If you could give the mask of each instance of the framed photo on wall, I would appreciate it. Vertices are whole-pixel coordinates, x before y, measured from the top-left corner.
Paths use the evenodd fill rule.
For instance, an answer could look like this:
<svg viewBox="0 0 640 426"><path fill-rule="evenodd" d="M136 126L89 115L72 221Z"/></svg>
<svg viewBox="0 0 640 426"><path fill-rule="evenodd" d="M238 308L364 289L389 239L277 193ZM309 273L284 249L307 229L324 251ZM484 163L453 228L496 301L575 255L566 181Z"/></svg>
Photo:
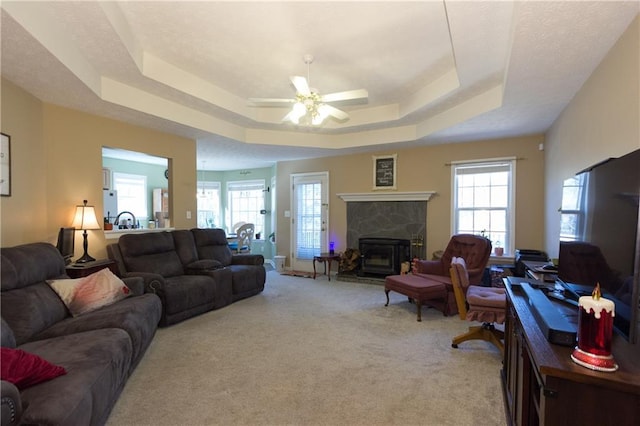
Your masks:
<svg viewBox="0 0 640 426"><path fill-rule="evenodd" d="M11 167L10 144L10 136L3 133L1 134L0 153L0 196L11 196Z"/></svg>
<svg viewBox="0 0 640 426"><path fill-rule="evenodd" d="M373 156L373 183L374 181L373 190L396 189L396 184L397 154L391 154L393 155L377 156Z"/></svg>

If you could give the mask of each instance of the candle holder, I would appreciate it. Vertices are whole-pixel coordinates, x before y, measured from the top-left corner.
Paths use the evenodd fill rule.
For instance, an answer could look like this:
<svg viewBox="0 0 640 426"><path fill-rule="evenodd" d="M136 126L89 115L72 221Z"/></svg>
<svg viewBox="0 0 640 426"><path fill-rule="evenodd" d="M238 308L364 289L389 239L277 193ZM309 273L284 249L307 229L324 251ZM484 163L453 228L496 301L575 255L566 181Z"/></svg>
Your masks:
<svg viewBox="0 0 640 426"><path fill-rule="evenodd" d="M613 328L613 319L615 315L615 306L613 301L601 297L600 287L598 282L591 296L583 296L579 298L578 337L578 344L571 355L571 359L576 363L582 366L596 371L611 372L617 371L618 367L611 353L611 348Z"/></svg>

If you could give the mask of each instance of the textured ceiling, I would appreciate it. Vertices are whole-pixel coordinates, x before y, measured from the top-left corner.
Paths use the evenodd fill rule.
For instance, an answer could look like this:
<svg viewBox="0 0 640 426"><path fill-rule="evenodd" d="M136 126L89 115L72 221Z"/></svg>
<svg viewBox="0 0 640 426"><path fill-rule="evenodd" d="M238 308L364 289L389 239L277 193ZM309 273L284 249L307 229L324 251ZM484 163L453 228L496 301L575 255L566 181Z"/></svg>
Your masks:
<svg viewBox="0 0 640 426"><path fill-rule="evenodd" d="M2 76L45 101L198 140L198 166L213 170L264 167L279 161L422 145L524 135L546 131L640 10L637 1L620 2L398 1L356 2L332 1L315 2L143 1L130 2L58 1L46 2L2 1ZM288 77L308 74L302 56L308 53L315 56L308 75L311 85L322 94L362 88L369 91L368 103L341 107L351 115L345 123L329 120L318 128L282 123L286 109L249 106L250 97L290 98L295 92Z"/></svg>

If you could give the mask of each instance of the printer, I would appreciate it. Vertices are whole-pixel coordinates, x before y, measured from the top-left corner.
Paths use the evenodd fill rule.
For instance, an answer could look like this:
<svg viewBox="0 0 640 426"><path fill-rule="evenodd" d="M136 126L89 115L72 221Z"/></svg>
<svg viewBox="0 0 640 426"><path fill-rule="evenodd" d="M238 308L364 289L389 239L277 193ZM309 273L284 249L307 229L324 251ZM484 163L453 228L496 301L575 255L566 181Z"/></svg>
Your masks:
<svg viewBox="0 0 640 426"><path fill-rule="evenodd" d="M549 258L546 252L538 250L530 249L516 249L514 261L515 261L515 266L514 275L518 277L525 277L526 268L523 262L526 261L531 261L548 262Z"/></svg>

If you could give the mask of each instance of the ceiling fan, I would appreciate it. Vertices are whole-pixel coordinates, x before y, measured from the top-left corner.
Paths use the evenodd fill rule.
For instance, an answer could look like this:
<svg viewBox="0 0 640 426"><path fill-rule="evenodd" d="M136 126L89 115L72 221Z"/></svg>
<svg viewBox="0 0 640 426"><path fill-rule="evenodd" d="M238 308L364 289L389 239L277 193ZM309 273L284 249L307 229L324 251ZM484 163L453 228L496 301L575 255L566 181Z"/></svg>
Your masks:
<svg viewBox="0 0 640 426"><path fill-rule="evenodd" d="M291 81L296 89L296 94L294 98L287 99L275 98L250 98L249 101L252 106L275 107L281 107L287 104L293 104L292 110L283 118L283 121L289 121L295 124L305 124L320 125L326 118L330 116L340 121L345 121L349 119L349 115L345 112L329 104L357 100L368 99L368 94L367 90L363 89L352 90L321 95L315 89L310 87L309 82L309 77L310 65L314 59L312 55L308 54L303 57L305 64L307 64L307 78L300 76L294 76L290 77Z"/></svg>

